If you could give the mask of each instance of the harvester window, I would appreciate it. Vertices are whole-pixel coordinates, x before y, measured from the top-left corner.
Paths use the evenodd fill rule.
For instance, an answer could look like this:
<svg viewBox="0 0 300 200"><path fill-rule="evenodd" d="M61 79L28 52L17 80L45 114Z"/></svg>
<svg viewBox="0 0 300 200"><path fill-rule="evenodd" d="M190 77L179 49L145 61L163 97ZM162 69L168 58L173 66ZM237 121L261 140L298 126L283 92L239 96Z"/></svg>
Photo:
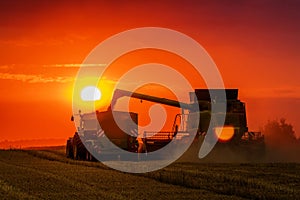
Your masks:
<svg viewBox="0 0 300 200"><path fill-rule="evenodd" d="M98 123L97 120L91 119L93 120L83 120L83 129L86 130L97 130Z"/></svg>

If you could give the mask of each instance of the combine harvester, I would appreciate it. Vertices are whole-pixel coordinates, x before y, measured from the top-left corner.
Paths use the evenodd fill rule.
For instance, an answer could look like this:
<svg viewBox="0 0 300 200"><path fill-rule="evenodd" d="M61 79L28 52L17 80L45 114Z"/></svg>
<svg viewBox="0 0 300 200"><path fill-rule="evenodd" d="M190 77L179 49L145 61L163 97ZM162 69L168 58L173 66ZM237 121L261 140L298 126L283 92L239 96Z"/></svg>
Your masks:
<svg viewBox="0 0 300 200"><path fill-rule="evenodd" d="M79 111L80 121L80 125L73 137L67 139L66 152L67 157L75 159L86 160L95 160L91 153L87 149L85 145L95 149L96 153L113 154L113 152L101 152L101 137L106 136L117 146L127 151L134 152L150 152L155 151L170 143L173 139L182 140L190 135L188 130L196 129L197 133L194 143L201 144L209 127L210 121L213 120L214 131L218 140L215 148L219 149L226 148L239 153L248 158L255 158L264 156L264 136L259 132L248 132L245 104L238 99L238 89L225 89L226 96L227 108L226 113L220 113L212 114L211 110L212 104L218 105L224 103L217 100L217 97L211 97L208 89L196 89L194 95L190 94L190 104L180 102L173 100L117 89L114 93L109 109L104 112L89 113L81 114ZM175 116L173 126L170 131L162 131L158 132L152 131L145 131L143 136L142 142L138 142L138 113L129 113L118 111L112 111L118 99L123 97L129 97L179 108L189 111L187 113L183 111ZM125 126L127 130L121 130L115 121L113 116L117 117ZM225 114L225 121L224 125L220 125L217 117ZM196 103L199 107L200 112L193 109ZM200 117L199 125L195 119L195 114L197 119ZM116 155L115 158L120 159L121 155ZM85 146L80 140L84 138ZM219 89L212 89L217 92ZM131 133L131 136L125 133ZM197 148L199 152L199 144ZM194 154L198 154L195 150Z"/></svg>

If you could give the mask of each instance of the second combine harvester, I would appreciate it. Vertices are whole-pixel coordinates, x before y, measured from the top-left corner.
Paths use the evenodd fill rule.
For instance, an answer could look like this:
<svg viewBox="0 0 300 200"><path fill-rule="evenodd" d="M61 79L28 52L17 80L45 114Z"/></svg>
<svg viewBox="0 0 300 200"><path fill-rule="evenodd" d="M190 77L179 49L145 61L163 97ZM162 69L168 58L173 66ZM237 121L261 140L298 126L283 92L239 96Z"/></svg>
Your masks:
<svg viewBox="0 0 300 200"><path fill-rule="evenodd" d="M67 139L66 152L67 156L74 159L91 160L95 160L85 145L89 145L93 148L101 149L100 137L104 134L117 146L127 151L136 152L140 149L149 152L160 149L174 139L181 139L188 135L188 129L195 128L197 129L196 141L203 139L208 129L211 120L214 120L214 130L219 139L217 146L219 146L233 149L238 152L245 152L244 155L248 157L252 155L262 154L264 147L264 138L260 132L248 132L245 104L238 99L238 89L225 89L226 97L226 112L222 113L212 114L211 110L212 104L224 104L224 102L217 101L217 96L211 97L208 89L195 89L195 95L190 95L190 104L183 103L173 100L117 89L114 93L109 109L105 112L87 113L83 114L79 113L80 119L80 125L73 137ZM178 113L175 117L173 127L168 131L161 131L152 136L154 132L144 131L143 148L139 147L140 143L137 142L138 130L138 113L128 113L112 110L118 99L126 96L129 97L139 99L188 110L188 114ZM128 130L120 129L114 119L114 116L118 117L123 124L132 124L125 128ZM225 124L220 128L216 115L223 115L225 118ZM199 125L193 118L195 114L200 115ZM192 107L196 104L199 106L200 112L195 112ZM83 138L88 138L84 145L81 140ZM214 94L218 94L218 89L212 89ZM178 130L178 120L182 124ZM132 119L135 123L129 123ZM119 159L121 155L116 155ZM132 135L128 135L129 131ZM151 136L147 137L148 133Z"/></svg>

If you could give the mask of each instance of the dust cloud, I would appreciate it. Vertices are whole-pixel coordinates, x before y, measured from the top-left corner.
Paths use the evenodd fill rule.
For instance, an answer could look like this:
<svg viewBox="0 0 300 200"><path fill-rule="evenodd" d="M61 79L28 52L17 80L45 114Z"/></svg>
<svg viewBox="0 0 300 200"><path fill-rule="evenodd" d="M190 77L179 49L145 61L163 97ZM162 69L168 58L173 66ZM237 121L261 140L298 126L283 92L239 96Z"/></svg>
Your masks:
<svg viewBox="0 0 300 200"><path fill-rule="evenodd" d="M266 156L267 154L266 161L269 162L300 162L300 139L297 139L292 124L287 123L285 119L281 119L279 120L274 120L270 121L263 127L262 131L265 136L266 150Z"/></svg>
<svg viewBox="0 0 300 200"><path fill-rule="evenodd" d="M201 137L197 138L183 156L177 160L177 162L210 163L245 163L249 162L254 163L287 162L300 162L300 139L297 139L292 124L287 123L285 119L276 120L268 121L261 131L264 135L264 139L265 143L263 146L259 146L254 143L250 145L246 145L244 146L239 143L233 143L229 144L223 143L218 143L214 148L205 158L201 159L198 158L199 150L203 141Z"/></svg>

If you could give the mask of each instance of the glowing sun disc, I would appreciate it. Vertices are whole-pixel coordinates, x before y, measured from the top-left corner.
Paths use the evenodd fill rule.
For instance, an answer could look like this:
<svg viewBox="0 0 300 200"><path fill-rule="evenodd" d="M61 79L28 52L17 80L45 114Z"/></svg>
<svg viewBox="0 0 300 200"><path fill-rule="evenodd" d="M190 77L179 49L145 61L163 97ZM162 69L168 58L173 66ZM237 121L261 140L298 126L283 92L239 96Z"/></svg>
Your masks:
<svg viewBox="0 0 300 200"><path fill-rule="evenodd" d="M101 99L101 95L102 95L100 90L96 87L92 86L88 86L86 87L81 90L81 94L80 95L82 100L85 101L94 101L99 100Z"/></svg>
<svg viewBox="0 0 300 200"><path fill-rule="evenodd" d="M226 126L222 127L216 127L215 129L215 133L218 138L219 141L222 142L226 142L230 140L234 135L234 127L230 126Z"/></svg>

